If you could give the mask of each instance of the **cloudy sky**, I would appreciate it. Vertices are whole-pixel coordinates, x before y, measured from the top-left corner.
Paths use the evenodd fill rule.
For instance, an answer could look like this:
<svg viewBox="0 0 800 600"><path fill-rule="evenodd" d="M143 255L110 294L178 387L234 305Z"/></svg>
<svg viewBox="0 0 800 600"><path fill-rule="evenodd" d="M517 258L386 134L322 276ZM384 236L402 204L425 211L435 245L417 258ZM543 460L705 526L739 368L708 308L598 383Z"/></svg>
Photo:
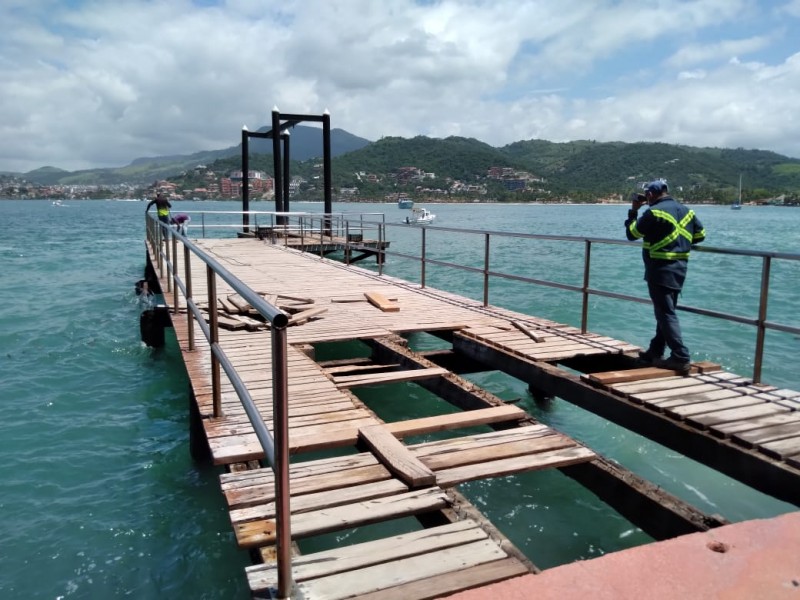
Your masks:
<svg viewBox="0 0 800 600"><path fill-rule="evenodd" d="M692 145L768 149L800 159L800 0L42 0L1 0L0 5L0 171L23 172L46 165L72 170L125 165L137 157L189 153L236 145L243 125L253 130L268 123L273 105L287 113L319 114L328 108L334 126L374 141L383 136L472 136L497 147L523 139L654 141Z"/></svg>

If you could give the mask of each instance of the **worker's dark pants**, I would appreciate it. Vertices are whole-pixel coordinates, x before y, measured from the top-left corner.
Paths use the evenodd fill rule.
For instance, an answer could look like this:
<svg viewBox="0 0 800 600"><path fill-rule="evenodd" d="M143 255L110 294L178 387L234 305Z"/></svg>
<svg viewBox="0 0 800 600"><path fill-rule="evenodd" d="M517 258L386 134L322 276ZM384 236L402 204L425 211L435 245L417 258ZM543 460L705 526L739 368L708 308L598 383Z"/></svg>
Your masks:
<svg viewBox="0 0 800 600"><path fill-rule="evenodd" d="M669 347L673 358L682 362L690 362L690 355L687 347L683 344L680 324L676 312L680 290L671 289L655 284L648 283L649 294L653 304L654 313L657 326L655 335L651 341L648 353L657 357L663 355L665 348Z"/></svg>

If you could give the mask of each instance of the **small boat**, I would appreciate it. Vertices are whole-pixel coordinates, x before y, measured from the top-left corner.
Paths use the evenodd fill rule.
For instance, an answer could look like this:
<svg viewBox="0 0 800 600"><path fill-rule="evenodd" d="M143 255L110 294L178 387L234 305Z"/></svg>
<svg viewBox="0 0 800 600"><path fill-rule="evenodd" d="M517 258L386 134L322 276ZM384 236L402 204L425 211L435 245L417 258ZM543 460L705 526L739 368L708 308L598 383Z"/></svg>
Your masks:
<svg viewBox="0 0 800 600"><path fill-rule="evenodd" d="M734 210L741 210L742 206L741 202L742 184L742 177L740 173L739 181L738 198L730 207Z"/></svg>
<svg viewBox="0 0 800 600"><path fill-rule="evenodd" d="M408 198L400 198L398 201L398 208L403 209L412 209L414 204L413 200L412 200Z"/></svg>
<svg viewBox="0 0 800 600"><path fill-rule="evenodd" d="M436 215L432 213L425 208L419 207L412 208L411 214L406 217L405 222L408 224L425 224L430 223L434 220Z"/></svg>

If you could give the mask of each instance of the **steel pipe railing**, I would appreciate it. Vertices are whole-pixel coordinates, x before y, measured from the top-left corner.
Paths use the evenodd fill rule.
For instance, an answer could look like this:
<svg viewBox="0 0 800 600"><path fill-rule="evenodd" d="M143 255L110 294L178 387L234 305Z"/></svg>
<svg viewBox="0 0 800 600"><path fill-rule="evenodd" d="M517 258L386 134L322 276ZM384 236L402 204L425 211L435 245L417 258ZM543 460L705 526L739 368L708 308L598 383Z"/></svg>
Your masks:
<svg viewBox="0 0 800 600"><path fill-rule="evenodd" d="M215 417L221 416L221 369L225 373L238 397L259 440L266 459L275 473L276 489L276 539L278 582L276 593L277 598L291 598L294 588L291 558L291 520L289 466L288 417L288 345L286 331L288 317L274 305L270 304L182 234L172 230L169 226L148 215L146 222L147 241L160 264L159 276L175 289L175 305L179 291L184 295L189 321L189 349L194 349L193 317L209 343L212 365L213 413ZM237 293L269 321L272 334L272 350L273 406L275 437L269 431L245 384L219 344L217 305L217 277L222 278ZM208 296L208 324L204 319L192 296L191 261L192 253L206 265ZM184 246L183 256L186 282L182 281L175 266L178 241Z"/></svg>

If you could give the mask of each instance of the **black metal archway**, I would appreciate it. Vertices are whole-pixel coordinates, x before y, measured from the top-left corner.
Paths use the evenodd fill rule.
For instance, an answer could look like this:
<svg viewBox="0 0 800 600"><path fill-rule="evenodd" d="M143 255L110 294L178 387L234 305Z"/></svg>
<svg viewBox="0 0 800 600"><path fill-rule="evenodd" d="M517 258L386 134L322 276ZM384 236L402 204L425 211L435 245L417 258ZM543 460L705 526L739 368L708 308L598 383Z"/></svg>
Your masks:
<svg viewBox="0 0 800 600"><path fill-rule="evenodd" d="M249 232L249 137L273 139L275 212L289 212L290 154L289 134L288 129L302 122L321 122L323 134L324 205L324 214L332 214L331 142L330 113L326 110L320 115L282 114L276 106L272 111L271 128L268 132L251 132L245 127L242 131L242 190L243 232ZM283 141L283 154L281 150L281 141Z"/></svg>

